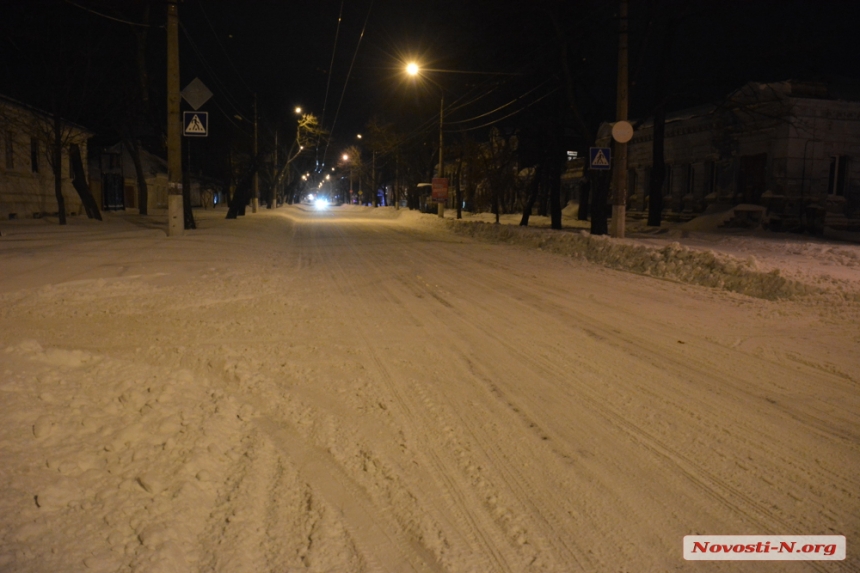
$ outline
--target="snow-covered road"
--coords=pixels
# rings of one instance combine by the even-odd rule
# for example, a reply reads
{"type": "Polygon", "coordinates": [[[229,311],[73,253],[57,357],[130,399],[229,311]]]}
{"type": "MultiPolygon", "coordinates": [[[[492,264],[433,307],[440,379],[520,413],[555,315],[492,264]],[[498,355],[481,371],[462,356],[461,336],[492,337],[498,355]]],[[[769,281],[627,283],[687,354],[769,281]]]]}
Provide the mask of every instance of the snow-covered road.
{"type": "Polygon", "coordinates": [[[99,571],[181,572],[386,571],[471,572],[860,571],[860,358],[860,302],[843,292],[860,269],[848,267],[834,291],[774,301],[681,282],[615,270],[551,252],[477,240],[432,217],[403,211],[344,207],[322,212],[295,205],[226,222],[223,211],[198,212],[199,229],[171,240],[136,217],[113,216],[103,225],[78,220],[64,229],[32,221],[1,227],[0,258],[0,572],[99,571]],[[684,562],[681,539],[689,535],[845,535],[849,557],[841,562],[684,562]]]}

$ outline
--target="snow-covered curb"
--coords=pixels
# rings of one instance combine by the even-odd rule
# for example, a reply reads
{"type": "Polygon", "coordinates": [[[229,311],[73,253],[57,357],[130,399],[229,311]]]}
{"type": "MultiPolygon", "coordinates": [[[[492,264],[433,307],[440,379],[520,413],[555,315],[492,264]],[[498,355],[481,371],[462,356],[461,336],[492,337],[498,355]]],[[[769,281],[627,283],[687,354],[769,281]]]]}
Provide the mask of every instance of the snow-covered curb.
{"type": "Polygon", "coordinates": [[[797,297],[822,292],[819,288],[783,277],[778,269],[767,272],[758,271],[754,256],[744,260],[710,251],[688,249],[675,242],[660,249],[604,236],[594,236],[587,232],[564,232],[507,225],[498,225],[479,222],[448,221],[449,228],[456,233],[484,240],[526,246],[582,259],[611,268],[682,282],[717,288],[754,297],[771,300],[797,297]]]}

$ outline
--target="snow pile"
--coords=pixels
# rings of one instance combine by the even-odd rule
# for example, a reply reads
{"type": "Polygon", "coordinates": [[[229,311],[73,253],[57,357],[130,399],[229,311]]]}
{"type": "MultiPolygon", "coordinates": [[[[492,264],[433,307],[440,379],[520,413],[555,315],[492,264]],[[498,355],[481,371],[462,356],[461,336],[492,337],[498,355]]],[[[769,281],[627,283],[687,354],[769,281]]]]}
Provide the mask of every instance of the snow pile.
{"type": "Polygon", "coordinates": [[[485,240],[532,247],[551,252],[584,259],[590,262],[617,269],[704,286],[718,288],[746,295],[770,300],[796,297],[820,292],[817,288],[782,276],[778,268],[765,273],[760,270],[754,257],[742,259],[705,250],[688,249],[675,242],[660,248],[643,245],[627,240],[615,240],[605,236],[594,236],[587,232],[572,233],[507,225],[497,225],[468,222],[455,222],[450,226],[454,232],[485,240]]]}

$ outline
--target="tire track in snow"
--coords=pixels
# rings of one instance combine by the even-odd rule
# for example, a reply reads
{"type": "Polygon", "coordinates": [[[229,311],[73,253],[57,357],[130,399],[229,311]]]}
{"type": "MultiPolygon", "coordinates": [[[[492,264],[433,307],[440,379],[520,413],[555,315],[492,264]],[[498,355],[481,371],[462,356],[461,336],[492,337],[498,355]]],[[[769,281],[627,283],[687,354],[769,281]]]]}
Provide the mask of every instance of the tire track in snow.
{"type": "MultiPolygon", "coordinates": [[[[451,477],[457,471],[441,459],[434,450],[433,445],[420,438],[420,432],[416,437],[425,447],[421,449],[434,469],[432,473],[436,478],[442,480],[445,491],[456,502],[447,508],[455,512],[459,526],[455,528],[460,535],[472,540],[484,549],[483,553],[488,556],[495,566],[493,570],[514,573],[508,564],[508,559],[501,553],[495,542],[483,532],[493,529],[485,514],[475,517],[461,507],[474,507],[475,503],[451,477]]],[[[390,394],[409,420],[422,419],[421,426],[429,429],[435,426],[420,407],[413,407],[410,402],[403,394],[394,378],[374,347],[366,341],[371,338],[359,323],[356,328],[363,333],[362,337],[367,354],[372,360],[374,369],[390,394]]],[[[337,274],[336,281],[345,295],[358,296],[360,291],[350,274],[346,272],[340,264],[335,263],[337,274]]],[[[363,256],[343,234],[344,240],[356,260],[361,260],[375,268],[376,276],[385,275],[372,258],[363,256]]],[[[381,283],[377,286],[380,290],[379,294],[387,301],[403,307],[400,299],[381,283]]],[[[367,305],[377,308],[381,314],[385,309],[371,297],[367,305]]],[[[421,324],[418,319],[409,315],[415,323],[421,324]]],[[[419,390],[422,403],[426,400],[419,390]]],[[[336,262],[336,256],[329,259],[336,262]]]]}
{"type": "MultiPolygon", "coordinates": [[[[591,408],[633,440],[674,465],[688,480],[717,501],[750,520],[763,530],[768,531],[775,523],[785,530],[807,535],[808,531],[800,530],[797,524],[786,520],[717,475],[708,470],[662,440],[631,422],[592,393],[587,399],[591,408]]],[[[492,338],[520,361],[530,364],[555,379],[564,379],[566,372],[570,371],[551,362],[537,360],[519,349],[526,340],[520,336],[516,343],[498,336],[493,328],[497,322],[477,319],[484,324],[477,330],[492,338]]],[[[634,356],[646,353],[647,347],[644,341],[638,342],[631,340],[630,335],[625,338],[612,328],[602,324],[592,316],[580,315],[579,319],[585,321],[590,327],[602,333],[601,337],[623,351],[625,346],[636,346],[638,351],[634,356]]],[[[509,295],[517,303],[528,305],[533,293],[528,292],[501,273],[488,270],[495,275],[491,284],[501,283],[510,290],[509,295]]],[[[705,378],[704,372],[697,371],[677,360],[672,360],[674,368],[705,378]]],[[[465,280],[479,287],[485,286],[465,272],[456,274],[459,281],[465,280]]],[[[470,300],[486,311],[475,316],[490,316],[495,309],[487,306],[485,302],[470,300]]],[[[561,310],[566,317],[573,314],[568,307],[560,305],[554,310],[561,310]]],[[[530,285],[547,295],[555,295],[539,285],[530,285]]],[[[445,261],[456,268],[462,259],[445,261]]],[[[450,254],[442,252],[440,258],[454,259],[450,254]]],[[[811,562],[810,567],[820,570],[821,565],[811,562]]],[[[452,320],[459,320],[455,314],[445,316],[452,320]]],[[[733,388],[738,384],[726,381],[729,388],[733,388]]],[[[543,314],[547,309],[539,308],[543,314]]]]}
{"type": "MultiPolygon", "coordinates": [[[[482,452],[490,454],[493,465],[500,476],[507,476],[506,483],[509,489],[514,492],[519,503],[531,508],[529,515],[533,518],[537,516],[546,521],[539,536],[543,541],[552,540],[551,544],[557,553],[567,555],[565,562],[582,564],[589,562],[585,554],[572,548],[559,533],[564,530],[562,522],[548,506],[537,506],[533,500],[534,484],[530,483],[517,470],[510,470],[511,460],[497,450],[495,443],[498,437],[486,434],[474,421],[461,415],[456,415],[459,426],[465,428],[482,452]]],[[[354,256],[362,259],[363,264],[374,267],[375,275],[391,275],[413,294],[423,299],[423,294],[429,294],[431,299],[450,309],[453,307],[433,291],[431,287],[419,279],[392,270],[396,265],[379,263],[379,260],[386,257],[363,257],[353,249],[354,256]]],[[[411,408],[376,353],[369,347],[368,349],[376,363],[376,369],[382,374],[391,393],[397,396],[398,402],[411,418],[424,415],[421,408],[411,408]]],[[[434,452],[434,456],[440,465],[439,473],[445,477],[451,487],[457,488],[450,482],[451,466],[446,466],[434,452]]],[[[384,284],[378,284],[379,295],[388,300],[398,300],[397,296],[384,284]]],[[[390,310],[383,305],[370,302],[368,308],[375,307],[377,312],[370,312],[371,317],[375,314],[382,315],[390,310]]],[[[420,396],[426,395],[427,387],[414,383],[411,390],[420,396]]],[[[448,402],[448,410],[456,413],[457,409],[447,396],[443,395],[443,401],[448,402]]],[[[433,420],[425,419],[424,426],[433,427],[433,420]]],[[[520,453],[517,458],[528,457],[527,453],[520,453]]],[[[426,253],[418,253],[417,257],[426,257],[426,253]]],[[[488,548],[495,552],[493,543],[488,548]]],[[[478,477],[479,482],[488,478],[478,477]]],[[[471,449],[461,445],[463,450],[471,449]]],[[[493,521],[499,518],[489,518],[493,521]]],[[[590,564],[584,568],[591,568],[590,564]]],[[[483,502],[477,502],[483,506],[483,502]]]]}
{"type": "Polygon", "coordinates": [[[365,492],[347,475],[342,467],[327,453],[305,443],[301,437],[281,423],[266,417],[259,417],[254,423],[269,436],[275,446],[296,465],[305,481],[318,491],[330,506],[337,509],[350,534],[361,549],[362,558],[370,564],[372,570],[390,571],[443,572],[431,552],[414,540],[406,538],[395,521],[381,518],[385,513],[377,511],[365,492]]]}

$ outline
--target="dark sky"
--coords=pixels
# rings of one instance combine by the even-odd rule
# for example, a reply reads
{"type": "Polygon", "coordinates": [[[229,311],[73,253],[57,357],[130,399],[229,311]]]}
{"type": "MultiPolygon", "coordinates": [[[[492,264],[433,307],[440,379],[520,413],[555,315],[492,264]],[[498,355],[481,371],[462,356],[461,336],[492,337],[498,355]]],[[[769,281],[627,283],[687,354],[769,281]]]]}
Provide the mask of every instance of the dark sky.
{"type": "MultiPolygon", "coordinates": [[[[616,3],[599,0],[350,0],[186,0],[180,4],[182,86],[198,76],[216,95],[207,106],[213,131],[233,133],[240,129],[230,123],[234,114],[250,117],[255,92],[265,130],[288,125],[295,104],[322,117],[337,146],[347,146],[373,115],[409,127],[437,118],[439,97],[444,91],[450,126],[481,126],[481,116],[511,101],[517,102],[486,118],[493,119],[519,109],[524,110],[498,126],[533,121],[539,97],[544,105],[563,92],[558,34],[566,38],[579,110],[593,123],[614,115],[617,34],[616,3]],[[412,57],[438,70],[420,82],[406,81],[401,65],[412,57]]],[[[718,1],[632,0],[630,25],[631,117],[648,115],[654,107],[657,72],[661,57],[666,57],[669,109],[715,100],[750,80],[860,78],[860,54],[856,40],[860,24],[860,2],[843,0],[718,1]]],[[[107,94],[120,88],[122,74],[134,68],[133,27],[103,16],[141,22],[146,1],[137,0],[0,0],[0,92],[40,104],[54,88],[39,72],[53,45],[89,46],[91,56],[71,58],[62,67],[78,74],[62,90],[84,88],[107,94]],[[100,70],[93,79],[75,67],[100,70]]],[[[163,106],[164,60],[164,2],[152,2],[148,57],[153,101],[163,106]]],[[[91,103],[87,121],[96,124],[103,106],[91,103]]]]}

